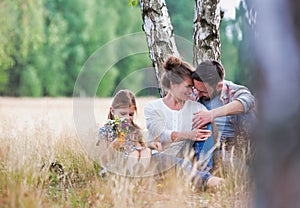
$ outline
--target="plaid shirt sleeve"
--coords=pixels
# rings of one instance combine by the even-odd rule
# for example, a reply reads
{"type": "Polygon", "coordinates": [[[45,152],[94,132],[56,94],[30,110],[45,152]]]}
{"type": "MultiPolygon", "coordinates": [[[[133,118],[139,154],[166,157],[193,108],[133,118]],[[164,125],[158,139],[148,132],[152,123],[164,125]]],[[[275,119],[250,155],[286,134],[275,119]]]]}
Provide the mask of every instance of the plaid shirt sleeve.
{"type": "Polygon", "coordinates": [[[227,81],[225,79],[224,84],[221,98],[224,104],[226,104],[235,100],[238,100],[243,104],[245,112],[246,113],[255,107],[255,98],[247,87],[235,84],[233,82],[227,81]]]}

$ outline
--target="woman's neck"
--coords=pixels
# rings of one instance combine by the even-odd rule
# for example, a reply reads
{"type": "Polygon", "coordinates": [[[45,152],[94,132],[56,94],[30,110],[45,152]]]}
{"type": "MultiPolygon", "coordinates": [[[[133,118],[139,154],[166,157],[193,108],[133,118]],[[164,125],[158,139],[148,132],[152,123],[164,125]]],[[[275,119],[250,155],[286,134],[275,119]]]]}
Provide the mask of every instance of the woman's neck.
{"type": "Polygon", "coordinates": [[[168,93],[163,99],[164,102],[170,109],[175,110],[181,110],[183,108],[185,101],[178,98],[170,93],[168,93]]]}

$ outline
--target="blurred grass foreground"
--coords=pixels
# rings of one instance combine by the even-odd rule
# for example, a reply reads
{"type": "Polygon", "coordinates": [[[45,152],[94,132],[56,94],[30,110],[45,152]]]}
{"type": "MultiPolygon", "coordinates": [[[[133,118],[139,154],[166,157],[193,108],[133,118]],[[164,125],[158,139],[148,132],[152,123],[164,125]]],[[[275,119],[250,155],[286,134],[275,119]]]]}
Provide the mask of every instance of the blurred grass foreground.
{"type": "MultiPolygon", "coordinates": [[[[252,183],[245,167],[229,163],[225,172],[224,166],[216,173],[227,180],[223,188],[215,191],[203,191],[195,190],[172,170],[159,177],[155,176],[151,177],[133,178],[125,177],[110,173],[103,177],[97,156],[97,152],[95,144],[97,139],[97,129],[92,130],[87,136],[87,141],[96,149],[87,153],[77,135],[74,125],[71,98],[40,98],[36,99],[26,98],[10,98],[0,97],[0,197],[0,207],[117,207],[244,207],[251,207],[251,197],[252,183]]],[[[106,119],[111,99],[95,99],[95,118],[97,125],[101,125],[106,119]]],[[[135,121],[144,129],[143,107],[150,98],[137,98],[139,112],[135,121]]]]}

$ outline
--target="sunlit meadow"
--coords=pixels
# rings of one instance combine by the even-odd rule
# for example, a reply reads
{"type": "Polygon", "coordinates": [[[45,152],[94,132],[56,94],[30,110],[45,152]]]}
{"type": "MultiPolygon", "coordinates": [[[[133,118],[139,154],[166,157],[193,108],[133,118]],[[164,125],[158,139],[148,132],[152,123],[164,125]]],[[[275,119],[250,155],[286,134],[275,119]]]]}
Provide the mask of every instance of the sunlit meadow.
{"type": "MultiPolygon", "coordinates": [[[[124,207],[243,207],[251,207],[251,183],[243,157],[248,157],[248,151],[245,151],[239,163],[235,163],[233,158],[229,158],[227,163],[216,170],[216,174],[226,179],[224,186],[217,190],[195,190],[185,179],[177,175],[172,169],[163,175],[137,178],[130,178],[110,173],[105,176],[101,175],[101,167],[98,160],[96,144],[97,136],[97,129],[93,130],[87,134],[87,140],[94,149],[86,151],[77,135],[73,119],[73,100],[69,98],[42,98],[38,99],[26,98],[5,98],[1,97],[0,103],[0,207],[124,207]]],[[[111,99],[95,99],[95,117],[97,125],[101,125],[106,119],[111,99]]],[[[145,126],[143,115],[143,106],[152,98],[137,98],[138,110],[136,121],[143,129],[145,126]]]]}

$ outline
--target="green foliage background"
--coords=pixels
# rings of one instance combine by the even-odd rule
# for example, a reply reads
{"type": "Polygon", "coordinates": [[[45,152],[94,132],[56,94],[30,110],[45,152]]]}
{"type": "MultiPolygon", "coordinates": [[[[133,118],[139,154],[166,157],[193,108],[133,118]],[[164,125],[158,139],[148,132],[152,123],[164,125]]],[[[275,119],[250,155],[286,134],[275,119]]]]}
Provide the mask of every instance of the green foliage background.
{"type": "MultiPolygon", "coordinates": [[[[72,96],[76,79],[86,60],[99,48],[110,41],[127,34],[142,31],[142,25],[141,12],[139,6],[128,6],[127,3],[133,5],[138,1],[130,1],[122,3],[118,0],[105,1],[101,0],[7,0],[0,0],[0,96],[31,96],[35,97],[46,96],[72,96]]],[[[223,20],[221,30],[222,54],[222,62],[226,69],[228,79],[245,84],[249,84],[249,68],[244,65],[242,55],[249,47],[245,38],[249,28],[242,5],[237,10],[237,18],[233,20],[223,20]]],[[[127,75],[138,69],[151,66],[151,62],[148,54],[141,54],[120,60],[109,72],[101,82],[96,95],[102,97],[112,96],[116,85],[127,75]]],[[[175,34],[192,41],[193,22],[194,0],[180,0],[174,1],[166,0],[174,28],[175,34]]],[[[135,77],[134,84],[140,86],[147,77],[135,77]]],[[[147,90],[140,95],[147,95],[147,90]]],[[[101,64],[97,67],[101,69],[101,64]]]]}

